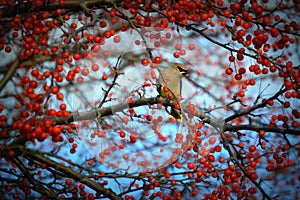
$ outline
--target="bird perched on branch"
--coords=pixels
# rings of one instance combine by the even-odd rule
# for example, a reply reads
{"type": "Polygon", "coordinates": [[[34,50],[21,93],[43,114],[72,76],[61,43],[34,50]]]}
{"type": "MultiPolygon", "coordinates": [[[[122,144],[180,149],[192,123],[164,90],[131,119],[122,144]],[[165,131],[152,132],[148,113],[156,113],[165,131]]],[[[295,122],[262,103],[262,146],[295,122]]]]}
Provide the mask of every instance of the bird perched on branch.
{"type": "MultiPolygon", "coordinates": [[[[175,63],[170,66],[169,67],[159,71],[158,84],[157,91],[158,89],[159,96],[170,99],[171,100],[175,100],[179,101],[181,98],[182,82],[182,78],[188,75],[188,70],[185,65],[177,63],[175,63]]],[[[173,116],[176,119],[181,119],[181,113],[180,108],[171,107],[171,110],[169,114],[173,116]]]]}

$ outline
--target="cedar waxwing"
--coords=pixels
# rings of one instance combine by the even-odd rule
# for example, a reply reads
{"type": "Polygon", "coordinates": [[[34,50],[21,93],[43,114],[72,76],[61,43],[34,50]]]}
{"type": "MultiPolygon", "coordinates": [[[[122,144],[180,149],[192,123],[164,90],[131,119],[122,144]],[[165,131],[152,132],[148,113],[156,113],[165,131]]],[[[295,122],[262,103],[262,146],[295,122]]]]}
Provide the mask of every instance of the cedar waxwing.
{"type": "MultiPolygon", "coordinates": [[[[183,64],[175,63],[169,67],[160,71],[160,74],[158,80],[158,87],[157,87],[159,95],[165,98],[174,99],[181,99],[182,80],[180,79],[187,75],[188,75],[188,71],[186,67],[183,64]]],[[[181,114],[180,110],[173,108],[171,108],[170,116],[171,115],[177,119],[181,119],[181,114]]]]}

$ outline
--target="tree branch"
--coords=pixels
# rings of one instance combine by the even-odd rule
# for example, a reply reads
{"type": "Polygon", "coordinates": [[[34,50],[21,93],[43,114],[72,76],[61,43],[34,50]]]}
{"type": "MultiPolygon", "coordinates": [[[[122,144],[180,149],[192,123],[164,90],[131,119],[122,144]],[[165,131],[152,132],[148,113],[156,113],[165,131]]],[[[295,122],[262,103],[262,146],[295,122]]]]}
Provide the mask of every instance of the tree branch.
{"type": "MultiPolygon", "coordinates": [[[[1,81],[0,82],[0,91],[5,87],[8,82],[13,76],[18,68],[19,68],[20,64],[20,62],[18,58],[16,58],[14,62],[12,64],[8,69],[8,70],[1,81]]],[[[40,57],[37,57],[33,59],[27,60],[21,63],[24,67],[28,66],[34,63],[36,64],[37,63],[43,62],[51,60],[51,57],[49,56],[44,56],[40,57]]]]}
{"type": "Polygon", "coordinates": [[[0,91],[4,88],[7,83],[11,78],[12,77],[19,66],[19,59],[17,58],[10,67],[7,72],[3,78],[0,83],[0,91]]]}
{"type": "Polygon", "coordinates": [[[264,190],[261,186],[260,183],[258,183],[254,180],[252,178],[247,172],[244,167],[242,163],[240,163],[237,157],[233,151],[231,149],[229,145],[229,143],[227,139],[224,134],[225,133],[221,133],[221,137],[223,142],[224,142],[224,147],[228,152],[233,161],[240,169],[247,178],[257,187],[266,199],[271,199],[267,193],[264,190]]]}
{"type": "Polygon", "coordinates": [[[39,185],[38,180],[37,182],[29,171],[17,157],[12,157],[12,160],[17,166],[24,175],[27,180],[34,186],[34,190],[38,192],[39,193],[43,194],[44,196],[49,197],[52,199],[57,199],[57,200],[61,199],[54,194],[50,192],[46,189],[43,187],[39,185]]]}
{"type": "Polygon", "coordinates": [[[300,130],[298,129],[293,129],[283,128],[267,126],[259,126],[247,124],[248,125],[236,125],[232,126],[227,124],[224,127],[224,131],[232,131],[245,130],[249,130],[256,131],[263,130],[267,132],[281,133],[283,134],[300,135],[300,130]]]}
{"type": "MultiPolygon", "coordinates": [[[[128,104],[127,102],[123,103],[118,104],[120,105],[111,106],[113,107],[98,108],[84,112],[76,112],[71,115],[67,118],[57,118],[53,119],[53,120],[56,125],[60,125],[77,121],[89,120],[93,120],[97,117],[99,118],[111,115],[115,112],[119,112],[127,108],[131,108],[148,105],[154,105],[160,103],[165,107],[169,106],[173,106],[178,102],[174,100],[170,100],[166,98],[158,97],[146,98],[142,97],[138,100],[132,102],[134,103],[128,104]]],[[[213,120],[203,112],[198,111],[198,117],[206,122],[206,123],[214,125],[213,120]]],[[[187,109],[182,108],[185,110],[187,109]]]]}
{"type": "Polygon", "coordinates": [[[268,102],[268,100],[273,100],[277,98],[286,91],[288,90],[286,89],[282,89],[280,90],[276,93],[276,94],[265,101],[259,104],[255,105],[254,105],[251,107],[243,111],[241,111],[237,113],[226,118],[225,121],[226,122],[232,121],[234,119],[244,115],[249,114],[253,111],[257,109],[262,108],[266,106],[268,102]]]}
{"type": "Polygon", "coordinates": [[[75,180],[82,183],[98,192],[102,194],[106,197],[115,200],[121,200],[121,197],[119,196],[109,188],[105,188],[96,182],[91,180],[87,177],[70,168],[60,164],[40,154],[40,152],[29,149],[22,148],[17,150],[24,152],[23,156],[31,160],[38,161],[42,163],[46,163],[48,167],[50,167],[63,173],[67,177],[73,178],[75,180]]]}

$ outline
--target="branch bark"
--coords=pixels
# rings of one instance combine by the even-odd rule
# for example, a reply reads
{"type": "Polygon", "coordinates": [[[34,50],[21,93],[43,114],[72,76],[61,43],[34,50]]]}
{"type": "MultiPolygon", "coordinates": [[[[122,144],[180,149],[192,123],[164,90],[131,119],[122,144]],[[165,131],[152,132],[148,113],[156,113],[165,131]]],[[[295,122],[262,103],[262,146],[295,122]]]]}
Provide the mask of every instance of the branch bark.
{"type": "Polygon", "coordinates": [[[250,114],[252,112],[260,108],[262,108],[266,106],[267,106],[268,100],[272,100],[276,99],[285,92],[288,90],[286,89],[282,89],[280,90],[275,94],[271,97],[265,101],[259,104],[254,105],[247,109],[239,112],[230,116],[225,119],[225,122],[233,121],[232,120],[244,115],[250,114]]]}
{"type": "Polygon", "coordinates": [[[12,65],[8,70],[7,72],[3,78],[0,83],[0,92],[3,89],[11,78],[12,77],[19,66],[19,59],[16,59],[12,65]]]}
{"type": "Polygon", "coordinates": [[[121,197],[114,192],[109,188],[105,188],[98,183],[89,179],[88,177],[81,174],[68,167],[54,161],[40,154],[40,152],[29,149],[22,147],[19,146],[15,147],[18,152],[23,152],[23,154],[22,154],[25,158],[47,164],[47,166],[59,171],[64,174],[65,174],[66,177],[69,177],[89,187],[102,194],[106,197],[110,199],[117,200],[121,200],[121,197]]]}
{"type": "Polygon", "coordinates": [[[265,126],[261,126],[246,124],[248,125],[232,125],[234,126],[229,125],[225,125],[224,127],[224,131],[232,131],[245,130],[249,130],[256,131],[263,130],[267,132],[281,133],[283,134],[300,135],[300,130],[298,129],[281,128],[277,127],[265,126]]]}
{"type": "Polygon", "coordinates": [[[0,82],[0,91],[5,87],[8,82],[14,75],[17,69],[19,68],[20,64],[21,64],[25,67],[30,65],[34,63],[38,63],[47,61],[51,60],[51,57],[49,56],[41,56],[43,57],[38,57],[33,59],[27,60],[21,63],[20,62],[18,58],[16,58],[6,73],[3,78],[0,82]]]}

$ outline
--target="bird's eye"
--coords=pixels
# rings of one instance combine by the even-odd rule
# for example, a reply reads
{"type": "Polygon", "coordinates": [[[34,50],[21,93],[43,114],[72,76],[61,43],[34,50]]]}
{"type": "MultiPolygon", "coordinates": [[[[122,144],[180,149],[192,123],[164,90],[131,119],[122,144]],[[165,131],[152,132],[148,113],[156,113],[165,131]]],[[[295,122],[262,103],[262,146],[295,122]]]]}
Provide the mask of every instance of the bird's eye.
{"type": "Polygon", "coordinates": [[[178,69],[180,73],[184,76],[186,76],[188,73],[188,71],[180,66],[177,66],[178,69]]]}

